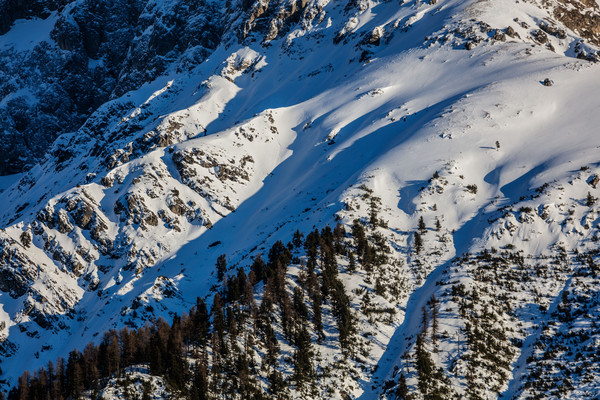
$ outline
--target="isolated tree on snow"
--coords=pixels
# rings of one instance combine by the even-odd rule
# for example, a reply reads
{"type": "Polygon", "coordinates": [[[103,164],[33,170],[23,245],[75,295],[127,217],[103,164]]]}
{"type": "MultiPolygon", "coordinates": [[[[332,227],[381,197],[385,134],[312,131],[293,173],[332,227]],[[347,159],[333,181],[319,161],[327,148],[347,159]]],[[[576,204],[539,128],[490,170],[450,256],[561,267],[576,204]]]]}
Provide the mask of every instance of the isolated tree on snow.
{"type": "Polygon", "coordinates": [[[227,268],[226,257],[224,253],[217,258],[216,266],[217,270],[217,278],[219,282],[223,281],[226,271],[227,268]]]}
{"type": "Polygon", "coordinates": [[[587,195],[586,202],[586,206],[590,207],[594,205],[597,199],[592,196],[590,192],[588,192],[587,195]]]}
{"type": "Polygon", "coordinates": [[[422,334],[425,335],[427,334],[428,326],[429,319],[426,307],[424,305],[422,308],[422,334]]]}
{"type": "Polygon", "coordinates": [[[439,329],[439,323],[438,319],[439,313],[439,302],[434,294],[432,294],[430,301],[431,314],[432,330],[432,341],[435,346],[439,329]]]}
{"type": "Polygon", "coordinates": [[[424,222],[423,216],[420,216],[418,223],[418,229],[420,234],[423,235],[426,233],[426,226],[424,222]]]}
{"type": "Polygon", "coordinates": [[[415,250],[417,254],[421,254],[419,253],[421,252],[423,247],[423,243],[421,235],[420,236],[419,232],[415,232],[414,235],[414,240],[415,250]]]}

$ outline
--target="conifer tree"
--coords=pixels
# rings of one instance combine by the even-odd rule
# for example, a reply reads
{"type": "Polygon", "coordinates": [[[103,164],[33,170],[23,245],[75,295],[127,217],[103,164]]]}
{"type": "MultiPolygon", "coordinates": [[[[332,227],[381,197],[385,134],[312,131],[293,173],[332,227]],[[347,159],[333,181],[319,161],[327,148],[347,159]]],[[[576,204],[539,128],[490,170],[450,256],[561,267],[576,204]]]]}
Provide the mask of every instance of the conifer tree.
{"type": "Polygon", "coordinates": [[[369,206],[370,204],[369,217],[369,223],[372,229],[376,227],[378,222],[378,217],[379,205],[381,201],[380,197],[371,196],[369,206]]]}
{"type": "Polygon", "coordinates": [[[429,300],[431,312],[431,319],[432,333],[431,331],[432,342],[435,346],[436,343],[439,329],[439,323],[438,319],[439,313],[439,302],[434,293],[429,300]]]}
{"type": "Polygon", "coordinates": [[[279,343],[276,337],[275,332],[270,324],[266,324],[264,327],[266,354],[263,365],[267,366],[267,370],[277,366],[277,359],[279,355],[279,343]]]}
{"type": "Polygon", "coordinates": [[[423,246],[423,242],[420,234],[418,233],[420,232],[415,232],[414,235],[414,243],[416,254],[420,254],[420,253],[422,250],[423,246]]]}
{"type": "Polygon", "coordinates": [[[323,330],[322,314],[321,301],[322,301],[320,293],[316,292],[313,296],[312,300],[313,322],[314,330],[317,336],[320,343],[325,337],[323,330]]]}
{"type": "MultiPolygon", "coordinates": [[[[84,385],[85,388],[91,389],[93,393],[98,391],[98,386],[99,381],[98,360],[98,349],[94,344],[90,343],[85,347],[81,360],[83,365],[84,385]]],[[[137,352],[137,348],[133,348],[133,352],[137,352]]],[[[51,377],[47,380],[50,381],[51,377]]]]}
{"type": "Polygon", "coordinates": [[[415,361],[415,366],[418,376],[418,386],[422,394],[426,396],[428,394],[432,376],[434,371],[434,365],[429,352],[425,349],[423,335],[417,335],[415,361]]]}
{"type": "Polygon", "coordinates": [[[404,374],[402,373],[401,373],[394,393],[396,397],[397,400],[410,400],[411,398],[404,374]]]}
{"type": "Polygon", "coordinates": [[[303,242],[303,235],[298,229],[293,235],[293,237],[292,242],[295,248],[298,248],[302,246],[303,242]]]}
{"type": "Polygon", "coordinates": [[[209,389],[207,372],[206,361],[203,357],[197,361],[195,366],[193,379],[192,386],[190,393],[191,400],[208,400],[208,389],[209,389]]]}
{"type": "Polygon", "coordinates": [[[320,235],[318,230],[316,230],[311,232],[307,235],[305,240],[304,245],[307,255],[309,259],[316,260],[317,256],[317,249],[319,246],[321,240],[320,235]]]}
{"type": "Polygon", "coordinates": [[[353,272],[356,271],[356,261],[352,252],[350,252],[348,256],[349,260],[348,270],[349,272],[353,272]]]}
{"type": "Polygon", "coordinates": [[[84,389],[83,374],[80,361],[81,355],[77,350],[72,350],[69,354],[66,371],[67,383],[67,394],[73,399],[79,399],[81,396],[84,389]]]}
{"type": "Polygon", "coordinates": [[[208,341],[208,337],[210,329],[210,318],[205,301],[202,298],[198,297],[196,302],[196,306],[194,311],[192,324],[193,328],[193,338],[196,344],[202,347],[205,347],[208,341]]]}
{"type": "Polygon", "coordinates": [[[345,247],[343,241],[344,238],[346,234],[345,228],[344,227],[341,223],[337,223],[336,226],[333,231],[334,247],[336,253],[340,254],[344,254],[345,252],[345,247]]]}
{"type": "Polygon", "coordinates": [[[353,320],[350,307],[350,302],[345,290],[343,283],[335,278],[332,292],[333,312],[336,319],[339,332],[339,336],[340,344],[343,349],[351,350],[351,345],[350,336],[354,333],[353,320]]]}
{"type": "Polygon", "coordinates": [[[422,312],[422,319],[421,323],[422,325],[422,329],[421,333],[424,335],[426,335],[427,334],[428,326],[429,319],[426,307],[424,305],[421,310],[422,312]]]}
{"type": "Polygon", "coordinates": [[[420,234],[423,235],[425,234],[427,230],[426,226],[424,222],[423,216],[420,216],[418,223],[418,229],[420,234]]]}
{"type": "Polygon", "coordinates": [[[308,309],[305,303],[304,295],[303,291],[299,287],[295,287],[293,295],[293,304],[296,315],[302,320],[305,321],[308,317],[308,309]]]}
{"type": "Polygon", "coordinates": [[[366,246],[368,248],[368,243],[364,229],[364,228],[359,219],[354,219],[352,227],[352,234],[354,239],[354,243],[357,255],[361,259],[363,258],[366,246]]]}
{"type": "Polygon", "coordinates": [[[105,336],[103,341],[106,347],[106,360],[107,376],[120,375],[120,350],[118,338],[116,331],[110,330],[105,336]]]}
{"type": "Polygon", "coordinates": [[[219,282],[222,282],[224,278],[227,269],[227,265],[226,258],[225,254],[221,254],[217,259],[216,264],[217,274],[217,278],[219,282]]]}
{"type": "Polygon", "coordinates": [[[297,334],[295,340],[296,350],[294,354],[294,380],[298,386],[302,386],[307,381],[313,377],[311,338],[304,324],[297,334]]]}
{"type": "Polygon", "coordinates": [[[169,381],[176,389],[183,389],[186,380],[185,365],[185,361],[183,355],[183,344],[181,320],[179,316],[175,315],[169,332],[167,343],[167,368],[169,381]]]}
{"type": "Polygon", "coordinates": [[[586,202],[586,206],[590,207],[594,205],[597,199],[592,196],[590,192],[587,193],[586,202]]]}
{"type": "Polygon", "coordinates": [[[213,321],[213,351],[216,355],[220,355],[224,357],[227,355],[227,348],[225,342],[225,337],[226,321],[224,312],[223,307],[223,303],[220,294],[216,293],[213,299],[213,304],[211,309],[211,313],[213,321]]]}
{"type": "Polygon", "coordinates": [[[284,268],[288,266],[291,260],[292,255],[289,249],[279,240],[271,247],[268,254],[267,269],[267,278],[271,278],[271,274],[275,273],[278,265],[284,268]]]}

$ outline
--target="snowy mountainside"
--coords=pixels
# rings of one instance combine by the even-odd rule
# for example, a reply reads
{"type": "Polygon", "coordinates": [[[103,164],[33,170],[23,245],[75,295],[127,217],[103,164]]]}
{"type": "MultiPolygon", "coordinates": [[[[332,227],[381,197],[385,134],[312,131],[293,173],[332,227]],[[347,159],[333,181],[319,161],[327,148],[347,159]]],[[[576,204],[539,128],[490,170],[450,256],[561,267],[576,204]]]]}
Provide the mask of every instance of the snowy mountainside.
{"type": "MultiPolygon", "coordinates": [[[[3,378],[11,385],[24,369],[36,368],[99,337],[106,329],[142,325],[148,319],[185,312],[219,283],[213,273],[216,257],[227,253],[230,268],[247,267],[258,253],[265,253],[276,240],[288,240],[297,229],[305,233],[338,220],[349,228],[356,218],[368,221],[375,203],[381,223],[378,229],[394,255],[371,283],[350,274],[340,274],[370,344],[370,356],[361,378],[340,381],[355,398],[397,397],[400,374],[417,397],[448,386],[456,396],[520,398],[538,394],[578,397],[597,392],[597,372],[588,368],[584,377],[571,373],[568,385],[532,386],[530,377],[553,376],[558,383],[567,378],[545,366],[543,345],[574,372],[591,356],[572,357],[563,346],[573,346],[573,354],[597,341],[596,327],[582,343],[559,341],[588,325],[585,316],[594,314],[594,249],[598,234],[596,202],[598,177],[597,99],[597,38],[592,28],[598,5],[589,3],[581,23],[564,12],[566,2],[396,1],[289,1],[230,4],[230,13],[219,14],[220,30],[208,46],[183,46],[161,55],[163,33],[153,35],[148,21],[157,16],[168,22],[173,15],[197,15],[191,2],[147,2],[138,22],[147,29],[130,48],[118,84],[78,129],[67,127],[38,164],[0,194],[4,207],[0,212],[0,326],[3,378]],[[359,293],[374,291],[376,285],[402,288],[377,294],[382,307],[396,309],[389,320],[375,321],[361,311],[359,293]],[[424,387],[412,363],[425,347],[439,373],[424,387]],[[438,333],[428,326],[433,294],[440,305],[438,333]],[[580,313],[565,319],[563,305],[575,302],[580,313]],[[493,352],[481,347],[496,340],[500,360],[490,361],[493,352]],[[426,226],[418,236],[421,216],[426,226]],[[140,52],[147,45],[157,51],[140,52]]],[[[13,30],[32,21],[16,20],[13,30]]],[[[338,356],[331,351],[323,356],[330,361],[338,356]]]]}

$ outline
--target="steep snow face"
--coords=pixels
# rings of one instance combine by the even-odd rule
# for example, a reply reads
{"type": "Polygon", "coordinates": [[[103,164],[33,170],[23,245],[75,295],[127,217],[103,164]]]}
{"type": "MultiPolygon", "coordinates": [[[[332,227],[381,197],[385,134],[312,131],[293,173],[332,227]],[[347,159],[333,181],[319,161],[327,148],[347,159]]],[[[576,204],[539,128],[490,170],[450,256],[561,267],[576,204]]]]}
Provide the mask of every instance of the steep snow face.
{"type": "MultiPolygon", "coordinates": [[[[587,190],[595,196],[596,183],[568,184],[581,166],[597,167],[598,137],[592,128],[600,124],[597,113],[598,65],[567,56],[595,54],[594,41],[581,46],[583,35],[552,17],[556,11],[531,3],[457,1],[405,2],[282,1],[233,4],[220,40],[207,38],[211,45],[194,44],[195,36],[211,19],[182,2],[149,2],[138,10],[141,30],[136,32],[110,101],[101,104],[80,128],[57,138],[44,160],[0,194],[0,305],[4,377],[10,382],[26,368],[34,368],[94,339],[104,330],[186,310],[217,281],[211,276],[217,255],[227,254],[231,266],[246,266],[251,256],[265,251],[276,239],[288,239],[296,229],[307,232],[337,219],[348,225],[356,218],[368,218],[362,186],[381,199],[381,217],[387,222],[386,237],[404,265],[420,265],[395,306],[402,310],[392,327],[378,333],[372,363],[379,366],[372,394],[369,384],[352,389],[366,399],[379,394],[382,381],[393,375],[399,356],[415,346],[408,338],[417,331],[420,310],[455,255],[510,245],[530,256],[543,256],[561,242],[569,249],[587,246],[594,234],[555,223],[570,205],[582,201],[587,190]],[[414,254],[414,231],[421,215],[430,227],[439,219],[442,231],[424,238],[424,256],[414,254]],[[546,200],[526,198],[545,183],[557,186],[546,200]],[[502,215],[514,205],[535,210],[550,209],[540,221],[525,211],[502,215]],[[167,34],[190,41],[179,49],[161,41],[167,34]],[[169,20],[182,7],[199,19],[169,20]]],[[[498,392],[520,389],[501,375],[493,380],[498,392]]],[[[594,210],[573,211],[593,228],[594,210]]],[[[506,375],[523,362],[516,354],[507,361],[506,375]]],[[[552,287],[539,295],[548,303],[559,293],[552,287]]],[[[105,61],[92,57],[85,65],[96,68],[105,61]]],[[[463,394],[464,378],[455,378],[456,391],[463,394]]],[[[475,273],[464,267],[467,284],[475,273]]],[[[407,373],[408,383],[415,386],[416,377],[407,373]]],[[[448,339],[446,354],[456,346],[448,339]]]]}

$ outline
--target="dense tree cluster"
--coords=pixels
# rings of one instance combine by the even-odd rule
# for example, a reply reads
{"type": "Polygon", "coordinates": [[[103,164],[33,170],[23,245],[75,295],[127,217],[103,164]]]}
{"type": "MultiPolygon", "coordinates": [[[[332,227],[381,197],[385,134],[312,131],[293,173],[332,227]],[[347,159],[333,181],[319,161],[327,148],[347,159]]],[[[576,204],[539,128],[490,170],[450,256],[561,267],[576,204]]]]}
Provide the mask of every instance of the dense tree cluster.
{"type": "Polygon", "coordinates": [[[290,387],[316,394],[315,381],[322,371],[315,358],[314,344],[328,340],[330,345],[337,346],[344,357],[355,357],[355,323],[349,295],[338,276],[338,257],[348,257],[352,269],[357,269],[357,261],[365,270],[377,261],[377,251],[367,240],[364,228],[357,219],[352,227],[353,240],[349,239],[343,225],[315,230],[305,235],[297,231],[290,243],[276,242],[270,249],[265,260],[258,254],[247,268],[228,269],[226,256],[221,254],[216,261],[218,284],[209,305],[201,297],[187,315],[175,316],[170,324],[162,318],[134,331],[128,328],[108,331],[99,344],[88,344],[83,352],[73,350],[66,360],[61,358],[32,373],[25,372],[8,395],[9,400],[78,399],[86,392],[95,398],[110,379],[123,377],[130,366],[145,365],[151,375],[164,377],[170,390],[192,400],[203,400],[218,397],[252,399],[287,398],[290,387]],[[327,331],[338,333],[326,336],[323,317],[325,307],[335,321],[335,326],[327,327],[327,331]],[[292,263],[301,265],[301,275],[294,280],[290,278],[287,270],[292,263]],[[283,344],[294,349],[290,357],[282,353],[283,344]],[[354,252],[349,243],[355,243],[354,252]]]}
{"type": "Polygon", "coordinates": [[[111,378],[124,376],[126,367],[141,364],[148,365],[152,374],[165,377],[170,385],[175,389],[184,390],[187,382],[193,374],[185,363],[185,350],[191,346],[199,346],[206,341],[206,333],[209,329],[210,323],[205,303],[198,298],[198,304],[187,314],[182,317],[175,316],[170,325],[163,318],[136,330],[125,327],[120,330],[111,330],[105,334],[99,345],[89,343],[82,352],[75,350],[70,352],[67,359],[60,358],[33,373],[26,372],[18,379],[18,384],[8,395],[8,399],[51,399],[55,400],[80,398],[86,389],[92,392],[92,396],[97,395],[100,388],[111,378]]]}

